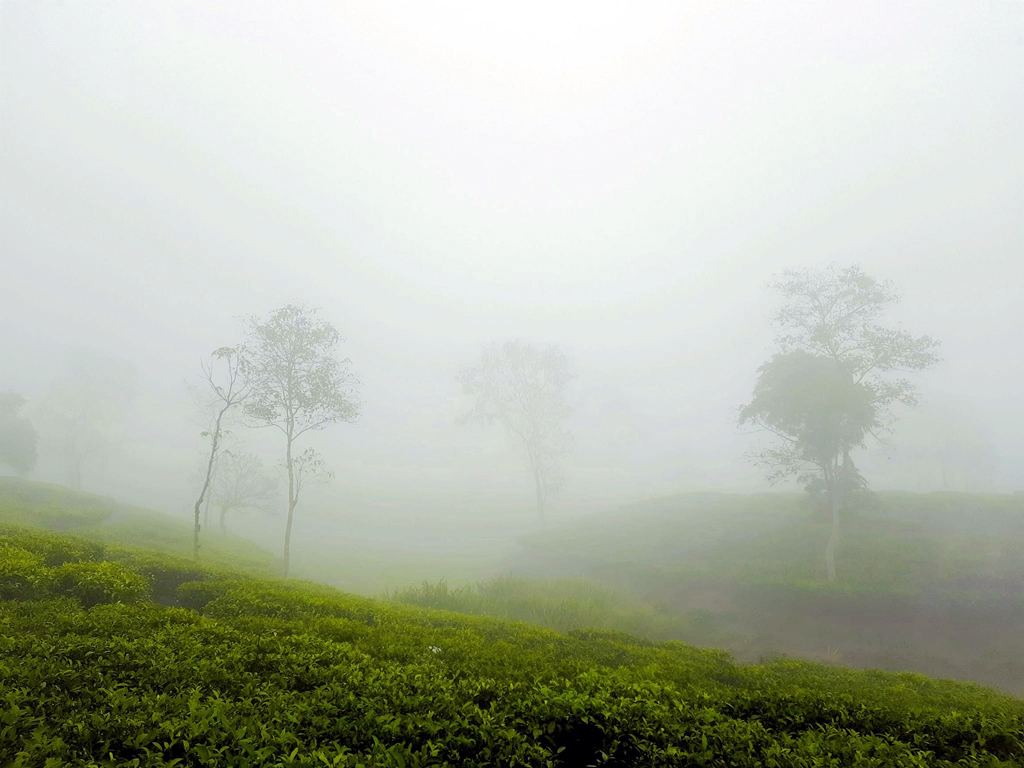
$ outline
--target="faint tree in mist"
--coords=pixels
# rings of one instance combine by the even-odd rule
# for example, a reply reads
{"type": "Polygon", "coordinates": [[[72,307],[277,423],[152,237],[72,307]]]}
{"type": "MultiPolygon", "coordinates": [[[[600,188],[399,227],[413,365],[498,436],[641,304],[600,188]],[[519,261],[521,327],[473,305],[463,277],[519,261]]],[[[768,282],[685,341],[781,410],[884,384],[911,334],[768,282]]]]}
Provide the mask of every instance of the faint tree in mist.
{"type": "Polygon", "coordinates": [[[787,270],[772,285],[784,297],[784,303],[773,318],[779,331],[776,341],[782,351],[799,350],[831,358],[841,365],[857,384],[863,384],[871,394],[871,400],[878,413],[880,429],[887,430],[895,420],[892,408],[898,404],[913,406],[918,402],[916,385],[903,374],[929,369],[941,360],[938,352],[939,342],[926,335],[915,336],[901,329],[888,328],[876,322],[888,309],[901,300],[891,281],[880,281],[865,274],[858,265],[841,268],[832,265],[818,270],[787,270]]]}
{"type": "Polygon", "coordinates": [[[863,446],[867,436],[878,423],[870,389],[862,383],[855,382],[849,372],[833,359],[799,350],[777,354],[761,367],[751,403],[740,411],[740,424],[753,424],[780,437],[779,444],[766,449],[757,456],[757,464],[766,470],[769,481],[773,483],[795,477],[810,490],[820,485],[826,493],[831,512],[832,527],[825,553],[826,574],[830,581],[835,579],[835,552],[839,536],[840,500],[865,484],[849,457],[851,449],[863,446]]]}
{"type": "Polygon", "coordinates": [[[137,392],[137,377],[135,369],[128,363],[80,351],[69,354],[65,362],[63,373],[52,389],[33,406],[34,420],[39,429],[43,447],[58,454],[64,466],[66,485],[75,490],[82,490],[83,467],[96,462],[108,453],[115,442],[115,433],[137,392]]]}
{"type": "Polygon", "coordinates": [[[359,382],[350,369],[350,361],[339,356],[341,338],[334,325],[317,317],[317,310],[302,305],[290,305],[273,311],[265,318],[250,317],[247,322],[248,337],[245,346],[245,366],[253,385],[253,395],[245,404],[245,411],[256,426],[276,428],[283,434],[285,445],[284,467],[288,482],[288,502],[284,549],[283,573],[288,576],[290,561],[290,544],[294,513],[302,489],[316,482],[325,482],[332,477],[320,456],[311,446],[296,455],[296,442],[308,432],[320,430],[339,422],[355,422],[361,410],[354,391],[359,382]]]}
{"type": "Polygon", "coordinates": [[[212,416],[208,428],[202,432],[202,436],[210,440],[208,456],[200,492],[194,506],[193,550],[195,558],[199,556],[200,521],[201,509],[211,486],[223,443],[227,433],[227,420],[230,411],[244,403],[251,393],[243,361],[236,347],[221,347],[213,352],[209,361],[201,363],[202,377],[206,385],[204,392],[205,400],[202,404],[212,416]]]}
{"type": "MultiPolygon", "coordinates": [[[[758,455],[757,461],[770,467],[769,479],[796,474],[807,480],[807,474],[792,468],[805,460],[819,469],[833,515],[832,531],[827,548],[827,571],[830,579],[835,577],[834,554],[838,542],[840,509],[853,491],[867,488],[850,455],[870,435],[880,439],[880,435],[893,429],[896,405],[913,406],[918,402],[917,387],[905,374],[925,370],[939,362],[938,341],[881,325],[878,321],[889,308],[900,301],[892,282],[875,280],[856,265],[843,268],[831,265],[822,269],[786,270],[772,284],[785,300],[773,319],[779,330],[776,342],[782,352],[761,368],[754,400],[741,411],[741,423],[754,423],[791,442],[758,455]],[[817,448],[807,453],[807,446],[830,433],[831,444],[841,451],[834,464],[817,448]],[[803,366],[812,380],[804,384],[789,374],[803,366]],[[800,414],[807,424],[794,426],[794,414],[800,414]],[[832,392],[815,391],[814,381],[832,392]],[[822,360],[832,361],[831,369],[823,368],[822,360]],[[812,438],[806,429],[818,430],[812,438]]],[[[820,485],[808,482],[809,491],[820,485]]]]}
{"type": "Polygon", "coordinates": [[[267,473],[259,456],[249,453],[225,450],[220,456],[210,495],[214,505],[219,511],[218,519],[221,532],[226,533],[225,519],[228,512],[250,509],[259,510],[270,513],[277,500],[278,479],[267,473]]]}
{"type": "Polygon", "coordinates": [[[8,465],[20,474],[28,474],[36,465],[38,436],[34,427],[29,419],[19,414],[26,402],[25,397],[11,391],[0,393],[0,465],[8,465]]]}
{"type": "Polygon", "coordinates": [[[564,483],[563,462],[571,443],[571,436],[566,425],[572,411],[566,400],[568,385],[575,377],[568,358],[558,346],[538,347],[518,341],[485,345],[478,365],[461,371],[458,376],[464,394],[473,398],[472,408],[458,419],[460,423],[477,422],[487,424],[500,422],[525,452],[535,487],[536,506],[541,523],[545,523],[545,506],[549,495],[560,489],[564,483]]]}

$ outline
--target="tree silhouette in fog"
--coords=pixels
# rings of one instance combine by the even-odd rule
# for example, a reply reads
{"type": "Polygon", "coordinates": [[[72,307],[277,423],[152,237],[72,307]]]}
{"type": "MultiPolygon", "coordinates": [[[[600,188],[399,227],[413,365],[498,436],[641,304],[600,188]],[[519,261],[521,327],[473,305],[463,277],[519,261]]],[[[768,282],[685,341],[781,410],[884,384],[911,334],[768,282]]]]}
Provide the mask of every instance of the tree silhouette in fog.
{"type": "Polygon", "coordinates": [[[840,511],[856,491],[868,487],[851,458],[852,451],[865,445],[866,438],[892,431],[898,405],[913,406],[918,402],[916,385],[905,375],[929,368],[939,362],[938,342],[927,336],[915,336],[902,329],[886,327],[877,321],[900,298],[891,282],[874,279],[856,265],[843,268],[831,265],[821,269],[786,270],[772,284],[785,300],[773,319],[779,331],[776,341],[780,351],[760,369],[752,401],[741,410],[739,423],[756,425],[777,435],[782,443],[756,454],[756,461],[765,468],[772,483],[795,475],[810,490],[824,490],[831,511],[832,527],[825,554],[827,577],[835,579],[834,555],[838,544],[840,511]]]}
{"type": "Polygon", "coordinates": [[[571,436],[565,424],[572,413],[566,399],[568,385],[575,378],[569,359],[558,346],[537,347],[517,340],[501,344],[493,343],[485,346],[478,365],[461,371],[458,376],[464,393],[473,399],[473,406],[459,418],[460,422],[501,423],[525,453],[534,483],[536,506],[540,521],[544,524],[547,498],[564,484],[564,459],[571,443],[571,436]]]}
{"type": "Polygon", "coordinates": [[[26,474],[34,468],[37,458],[37,433],[30,420],[19,414],[26,402],[24,397],[14,392],[2,392],[0,396],[0,464],[9,466],[21,474],[26,474]]]}
{"type": "Polygon", "coordinates": [[[245,411],[255,425],[278,430],[284,438],[284,467],[288,483],[288,501],[284,548],[283,573],[288,576],[290,564],[290,545],[294,514],[302,489],[313,483],[327,481],[332,477],[320,455],[311,446],[299,453],[295,444],[308,432],[322,430],[338,422],[355,422],[361,409],[355,391],[358,381],[350,369],[350,361],[340,356],[341,336],[333,325],[317,316],[317,310],[303,305],[289,305],[272,311],[266,318],[250,317],[247,322],[248,335],[243,351],[244,365],[252,385],[252,396],[245,402],[245,411]]]}

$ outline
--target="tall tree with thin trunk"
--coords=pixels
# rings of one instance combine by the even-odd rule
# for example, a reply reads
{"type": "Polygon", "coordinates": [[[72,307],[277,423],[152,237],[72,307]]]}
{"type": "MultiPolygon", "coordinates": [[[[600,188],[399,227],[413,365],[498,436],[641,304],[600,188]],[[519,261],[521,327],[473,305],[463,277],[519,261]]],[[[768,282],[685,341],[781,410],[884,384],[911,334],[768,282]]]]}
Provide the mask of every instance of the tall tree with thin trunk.
{"type": "Polygon", "coordinates": [[[820,485],[825,491],[831,513],[832,526],[825,552],[826,575],[830,581],[835,579],[835,552],[838,542],[841,499],[863,482],[849,457],[851,450],[864,445],[865,438],[878,423],[871,390],[862,383],[855,382],[849,373],[833,359],[799,350],[777,354],[761,367],[751,403],[740,411],[740,424],[753,424],[776,435],[781,441],[758,454],[758,463],[765,468],[772,483],[794,476],[810,489],[820,485]]]}
{"type": "Polygon", "coordinates": [[[569,359],[558,346],[537,347],[517,340],[501,344],[493,343],[484,347],[479,365],[463,370],[458,376],[464,393],[474,400],[470,410],[460,417],[460,422],[501,423],[525,453],[534,483],[536,506],[540,522],[544,524],[546,517],[546,503],[550,494],[558,490],[564,482],[563,460],[571,443],[571,437],[566,424],[572,412],[566,398],[569,383],[575,378],[569,359]]]}
{"type": "MultiPolygon", "coordinates": [[[[841,373],[842,387],[856,386],[859,398],[862,394],[874,411],[866,433],[879,439],[894,427],[897,405],[914,406],[918,403],[917,387],[906,375],[925,370],[939,363],[938,342],[928,336],[915,336],[903,329],[888,327],[878,322],[901,299],[893,284],[873,278],[856,265],[841,268],[833,264],[821,269],[787,270],[775,279],[772,287],[782,295],[784,302],[773,318],[778,331],[776,342],[782,353],[800,352],[832,361],[841,373]]],[[[832,560],[838,543],[840,513],[852,491],[866,486],[851,457],[851,452],[861,444],[854,441],[843,446],[835,471],[835,481],[827,490],[832,511],[832,532],[826,549],[832,560]]],[[[771,428],[764,420],[758,422],[753,403],[745,409],[747,418],[743,421],[771,428]]],[[[770,465],[782,456],[772,457],[770,451],[757,457],[770,465]]],[[[829,568],[830,578],[835,573],[834,562],[829,568]]],[[[827,475],[820,480],[828,486],[827,475]]]]}
{"type": "Polygon", "coordinates": [[[194,507],[194,558],[199,556],[201,526],[200,522],[201,508],[209,492],[215,469],[227,430],[227,419],[231,410],[244,402],[251,392],[246,376],[245,367],[236,347],[222,347],[213,352],[210,360],[201,363],[202,377],[206,385],[205,391],[207,396],[206,407],[212,415],[210,426],[201,435],[209,441],[209,451],[202,486],[194,507]]]}
{"type": "Polygon", "coordinates": [[[309,484],[330,479],[323,461],[312,447],[298,453],[296,443],[309,432],[321,430],[339,422],[354,422],[358,417],[360,408],[355,391],[358,381],[350,369],[350,361],[339,356],[341,337],[332,324],[318,317],[316,309],[301,305],[290,305],[273,311],[265,318],[251,317],[247,322],[248,338],[245,347],[245,363],[252,382],[253,392],[244,409],[255,425],[277,429],[284,438],[284,467],[288,483],[288,501],[284,548],[283,572],[287,578],[290,565],[290,546],[294,515],[301,491],[309,484]]]}

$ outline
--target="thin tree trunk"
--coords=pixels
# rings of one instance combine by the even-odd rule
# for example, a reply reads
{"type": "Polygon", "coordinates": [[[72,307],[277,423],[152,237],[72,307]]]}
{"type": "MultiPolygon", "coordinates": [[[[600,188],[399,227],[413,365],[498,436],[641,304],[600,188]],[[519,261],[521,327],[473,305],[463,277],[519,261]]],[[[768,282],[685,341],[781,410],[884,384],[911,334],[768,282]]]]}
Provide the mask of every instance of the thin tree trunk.
{"type": "Polygon", "coordinates": [[[546,521],[545,510],[545,502],[542,479],[539,470],[534,469],[533,473],[535,482],[536,502],[538,512],[541,525],[545,525],[546,521]]]}
{"type": "MultiPolygon", "coordinates": [[[[202,527],[209,529],[210,517],[210,508],[213,494],[212,491],[207,495],[204,507],[202,527]]],[[[211,485],[215,483],[217,471],[216,462],[211,480],[211,485]]]]}
{"type": "Polygon", "coordinates": [[[283,567],[283,574],[284,578],[288,578],[290,559],[290,542],[292,529],[294,509],[296,504],[294,470],[292,459],[292,441],[291,436],[289,433],[286,451],[286,463],[288,478],[288,511],[284,544],[283,567]]]}
{"type": "Polygon", "coordinates": [[[205,497],[209,489],[214,463],[219,445],[222,417],[227,410],[225,406],[218,414],[211,439],[211,448],[203,487],[194,507],[194,537],[193,544],[195,560],[199,555],[199,540],[201,527],[200,520],[201,508],[205,497]]]}
{"type": "Polygon", "coordinates": [[[835,476],[833,475],[827,479],[828,485],[828,494],[830,505],[832,522],[830,536],[825,551],[825,563],[828,582],[834,582],[836,578],[835,553],[839,537],[839,524],[840,506],[838,500],[835,476]]]}
{"type": "Polygon", "coordinates": [[[226,507],[221,507],[219,515],[219,525],[222,535],[226,535],[225,517],[227,511],[226,507]]]}

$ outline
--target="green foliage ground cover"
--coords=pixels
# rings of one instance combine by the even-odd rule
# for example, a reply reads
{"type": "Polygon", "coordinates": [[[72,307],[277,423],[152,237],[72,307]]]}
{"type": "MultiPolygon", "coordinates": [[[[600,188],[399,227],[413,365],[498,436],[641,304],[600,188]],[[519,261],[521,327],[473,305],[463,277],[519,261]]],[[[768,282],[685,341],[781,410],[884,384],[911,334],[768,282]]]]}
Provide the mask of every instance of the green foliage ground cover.
{"type": "Polygon", "coordinates": [[[794,494],[687,494],[626,506],[617,512],[528,537],[525,542],[534,549],[636,572],[651,580],[677,584],[712,582],[790,590],[794,595],[807,594],[915,596],[938,587],[956,593],[970,578],[1024,583],[1024,496],[948,493],[878,493],[874,506],[851,511],[845,516],[837,562],[839,577],[835,583],[826,582],[822,556],[830,525],[827,514],[816,514],[805,497],[794,494]]]}
{"type": "MultiPolygon", "coordinates": [[[[191,557],[192,551],[192,532],[190,527],[179,520],[149,509],[120,503],[111,498],[75,491],[56,485],[35,482],[13,477],[0,477],[0,527],[6,523],[49,530],[73,532],[77,539],[140,548],[166,554],[191,557]]],[[[217,535],[203,538],[200,561],[206,564],[267,573],[275,573],[279,567],[272,555],[244,539],[217,535]]]]}
{"type": "MultiPolygon", "coordinates": [[[[436,583],[427,582],[388,594],[389,598],[400,603],[473,615],[482,615],[534,624],[565,633],[583,629],[612,630],[655,641],[680,638],[699,630],[707,645],[715,645],[714,617],[706,614],[684,616],[667,613],[629,592],[585,578],[531,579],[512,576],[502,576],[486,581],[450,587],[444,579],[436,583]]],[[[729,638],[723,628],[717,639],[723,642],[729,638]]]]}
{"type": "Polygon", "coordinates": [[[532,625],[355,597],[316,584],[273,580],[251,571],[216,568],[165,553],[7,524],[0,532],[0,765],[25,766],[646,766],[1007,766],[1024,764],[1024,702],[979,687],[932,680],[917,675],[858,672],[792,661],[740,666],[724,652],[696,649],[678,642],[654,643],[611,631],[581,629],[565,634],[532,625]]]}

